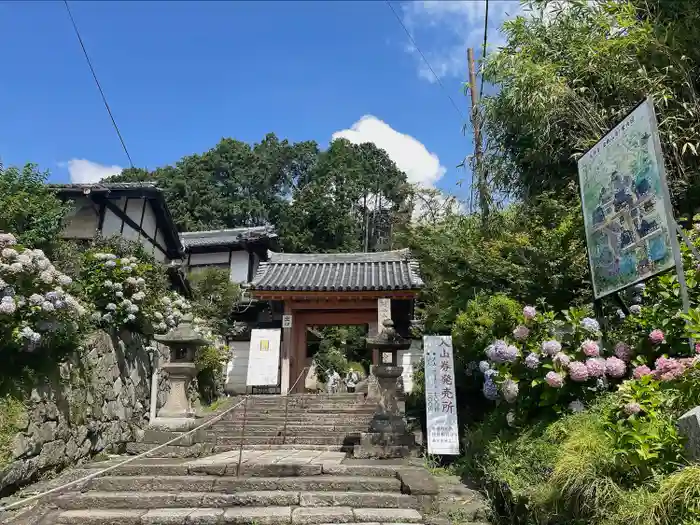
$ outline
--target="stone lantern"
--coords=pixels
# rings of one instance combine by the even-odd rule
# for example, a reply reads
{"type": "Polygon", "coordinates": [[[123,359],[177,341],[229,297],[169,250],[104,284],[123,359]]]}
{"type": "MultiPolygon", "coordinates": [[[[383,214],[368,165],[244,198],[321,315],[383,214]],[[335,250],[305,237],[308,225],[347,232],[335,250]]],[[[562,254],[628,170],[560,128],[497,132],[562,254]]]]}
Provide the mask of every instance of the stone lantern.
{"type": "Polygon", "coordinates": [[[399,457],[407,455],[414,442],[413,436],[407,434],[406,425],[398,405],[397,380],[403,372],[403,367],[397,365],[397,355],[399,350],[407,350],[411,344],[411,340],[402,338],[395,330],[393,321],[389,319],[384,321],[384,328],[377,336],[365,338],[369,349],[378,351],[380,358],[380,364],[375,366],[373,372],[378,382],[378,403],[377,408],[369,427],[369,432],[361,434],[360,444],[355,446],[354,456],[367,458],[371,457],[382,458],[399,457]]]}
{"type": "Polygon", "coordinates": [[[151,426],[162,427],[172,430],[186,430],[192,427],[195,420],[195,416],[189,401],[188,392],[189,385],[197,372],[195,362],[195,354],[198,348],[211,344],[198,332],[194,330],[192,323],[192,314],[187,314],[182,319],[178,326],[163,336],[154,336],[155,340],[164,344],[170,349],[170,361],[162,366],[163,370],[167,373],[167,379],[169,383],[169,390],[167,401],[159,411],[151,426]]]}

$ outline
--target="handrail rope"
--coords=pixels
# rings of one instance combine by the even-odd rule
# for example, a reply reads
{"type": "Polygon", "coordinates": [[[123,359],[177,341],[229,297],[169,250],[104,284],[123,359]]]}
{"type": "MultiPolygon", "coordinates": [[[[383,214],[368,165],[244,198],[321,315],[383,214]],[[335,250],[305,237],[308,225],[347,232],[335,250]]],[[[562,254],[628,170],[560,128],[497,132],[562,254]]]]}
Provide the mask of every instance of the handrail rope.
{"type": "Polygon", "coordinates": [[[148,455],[174,443],[185,437],[221,420],[224,416],[242,404],[247,401],[248,396],[244,396],[244,399],[224,411],[220,414],[209,419],[197,427],[166,442],[136,456],[131,457],[117,464],[73,481],[27,498],[0,508],[0,512],[5,512],[61,490],[93,479],[105,473],[109,472],[148,455]]]}
{"type": "Polygon", "coordinates": [[[302,368],[302,369],[292,387],[288,389],[285,395],[285,416],[283,429],[282,436],[282,445],[286,444],[286,435],[288,420],[289,394],[294,390],[305,371],[310,368],[306,366],[302,368]]]}

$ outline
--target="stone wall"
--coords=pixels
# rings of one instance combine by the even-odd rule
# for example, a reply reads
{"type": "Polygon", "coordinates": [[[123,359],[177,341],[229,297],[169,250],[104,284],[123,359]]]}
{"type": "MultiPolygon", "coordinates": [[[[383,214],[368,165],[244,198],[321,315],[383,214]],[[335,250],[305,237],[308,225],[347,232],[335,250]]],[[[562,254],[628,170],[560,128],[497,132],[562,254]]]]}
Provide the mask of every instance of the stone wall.
{"type": "MultiPolygon", "coordinates": [[[[51,471],[56,471],[79,462],[101,452],[117,450],[127,442],[135,440],[148,423],[151,392],[152,364],[150,351],[139,337],[126,333],[114,336],[99,331],[91,337],[83,351],[72,356],[58,367],[52,377],[46,377],[19,401],[24,407],[11,423],[16,433],[4,440],[9,450],[0,450],[0,493],[6,493],[51,471]]],[[[159,405],[164,402],[166,382],[159,380],[159,405]]],[[[161,365],[167,358],[167,351],[158,344],[161,365]]]]}

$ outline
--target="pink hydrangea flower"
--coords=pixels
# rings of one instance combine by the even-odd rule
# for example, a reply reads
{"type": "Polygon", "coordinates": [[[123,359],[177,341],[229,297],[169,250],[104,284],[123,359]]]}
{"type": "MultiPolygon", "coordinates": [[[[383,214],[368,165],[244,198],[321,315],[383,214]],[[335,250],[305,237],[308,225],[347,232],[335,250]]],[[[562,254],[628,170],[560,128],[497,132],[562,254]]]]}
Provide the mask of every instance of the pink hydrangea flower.
{"type": "Polygon", "coordinates": [[[633,371],[633,376],[635,379],[639,379],[644,376],[652,374],[652,370],[646,365],[642,365],[635,367],[633,371]]]}
{"type": "Polygon", "coordinates": [[[624,405],[623,409],[625,413],[629,416],[630,415],[637,414],[642,411],[641,410],[641,406],[637,403],[628,403],[624,405]]]}
{"type": "Polygon", "coordinates": [[[660,330],[658,329],[654,329],[649,335],[649,339],[651,343],[657,345],[663,343],[665,339],[664,333],[660,330]]]}
{"type": "Polygon", "coordinates": [[[601,358],[588,358],[585,363],[590,377],[603,377],[605,374],[605,360],[601,358]]]}
{"type": "Polygon", "coordinates": [[[654,374],[655,378],[667,381],[675,379],[684,373],[688,365],[682,360],[672,358],[660,357],[656,360],[654,374]]]}
{"type": "Polygon", "coordinates": [[[571,361],[571,359],[569,356],[562,352],[558,352],[554,357],[553,359],[554,363],[558,364],[564,367],[567,367],[571,361]]]}
{"type": "Polygon", "coordinates": [[[524,325],[520,325],[514,329],[513,332],[513,336],[516,340],[520,340],[520,341],[524,340],[528,337],[529,333],[529,329],[525,326],[524,325]]]}
{"type": "Polygon", "coordinates": [[[614,352],[616,356],[620,359],[624,361],[629,361],[632,357],[633,353],[631,347],[627,344],[623,342],[618,342],[614,348],[614,352]]]}
{"type": "Polygon", "coordinates": [[[569,371],[569,375],[573,381],[578,382],[582,382],[587,381],[589,377],[589,373],[586,365],[579,361],[575,361],[570,363],[568,367],[569,371]]]}
{"type": "Polygon", "coordinates": [[[695,352],[698,354],[700,354],[700,343],[696,343],[695,346],[695,352]]]}
{"type": "Polygon", "coordinates": [[[617,357],[613,357],[606,358],[605,365],[606,373],[611,377],[615,378],[619,378],[624,376],[626,371],[626,366],[625,362],[617,357]]]}
{"type": "Polygon", "coordinates": [[[531,306],[525,306],[523,310],[523,315],[526,320],[531,320],[535,318],[537,313],[535,307],[531,306]]]}
{"type": "Polygon", "coordinates": [[[563,385],[563,377],[559,374],[555,372],[551,371],[546,374],[545,379],[549,386],[556,388],[561,388],[563,385]]]}
{"type": "Polygon", "coordinates": [[[598,345],[595,341],[590,340],[586,340],[582,343],[581,348],[584,354],[589,357],[598,357],[600,354],[600,349],[598,345]]]}

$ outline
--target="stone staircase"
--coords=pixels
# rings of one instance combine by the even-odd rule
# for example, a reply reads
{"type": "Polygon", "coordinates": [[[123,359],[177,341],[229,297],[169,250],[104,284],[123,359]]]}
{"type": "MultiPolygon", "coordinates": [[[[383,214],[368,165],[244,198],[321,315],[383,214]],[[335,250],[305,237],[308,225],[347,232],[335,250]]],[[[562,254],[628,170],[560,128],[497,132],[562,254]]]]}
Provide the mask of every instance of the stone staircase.
{"type": "MultiPolygon", "coordinates": [[[[376,409],[376,404],[366,400],[363,394],[295,394],[288,397],[276,395],[249,396],[245,407],[241,405],[225,415],[222,419],[177,443],[162,450],[161,455],[168,457],[190,457],[235,450],[242,446],[248,449],[265,449],[286,448],[321,450],[352,451],[354,445],[359,442],[360,432],[366,432],[376,409]]],[[[133,455],[145,452],[154,446],[171,440],[178,433],[149,430],[145,432],[141,442],[129,444],[127,451],[133,455]]],[[[234,405],[244,398],[233,398],[230,403],[234,405]]]]}
{"type": "MultiPolygon", "coordinates": [[[[299,450],[244,450],[239,464],[239,452],[235,451],[195,460],[158,458],[137,460],[96,478],[68,488],[45,502],[41,513],[29,512],[35,519],[16,517],[9,523],[27,525],[163,525],[167,524],[308,525],[343,523],[425,523],[424,513],[433,511],[437,500],[435,483],[428,471],[420,467],[347,459],[342,452],[299,450]]],[[[72,480],[117,464],[124,458],[115,458],[71,471],[72,480]]]]}

